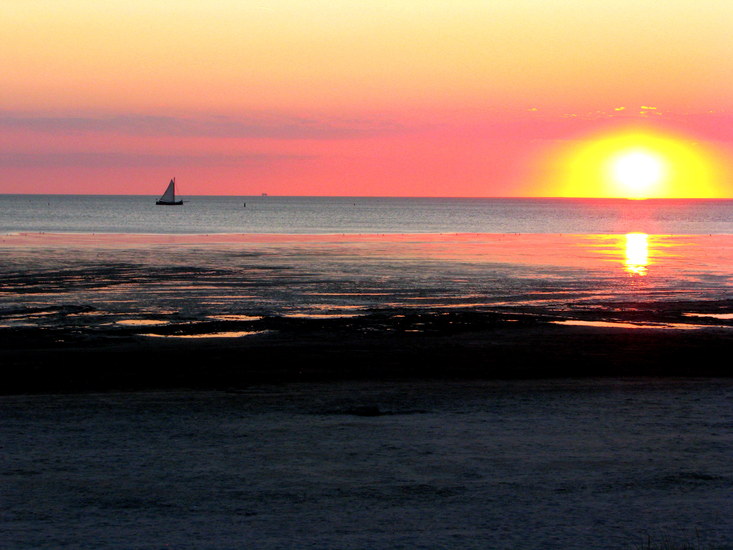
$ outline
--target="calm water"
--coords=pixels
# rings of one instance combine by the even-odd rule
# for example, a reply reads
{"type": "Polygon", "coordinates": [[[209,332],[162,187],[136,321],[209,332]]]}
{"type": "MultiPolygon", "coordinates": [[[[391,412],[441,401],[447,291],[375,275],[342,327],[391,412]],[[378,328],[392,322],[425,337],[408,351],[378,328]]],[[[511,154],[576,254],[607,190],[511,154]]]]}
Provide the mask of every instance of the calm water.
{"type": "Polygon", "coordinates": [[[312,234],[335,233],[564,233],[587,234],[641,232],[657,234],[733,234],[733,200],[660,200],[498,199],[390,198],[224,197],[189,197],[187,203],[178,207],[155,206],[155,197],[127,196],[80,196],[0,195],[0,233],[24,232],[139,233],[209,234],[214,233],[269,233],[312,234]]]}

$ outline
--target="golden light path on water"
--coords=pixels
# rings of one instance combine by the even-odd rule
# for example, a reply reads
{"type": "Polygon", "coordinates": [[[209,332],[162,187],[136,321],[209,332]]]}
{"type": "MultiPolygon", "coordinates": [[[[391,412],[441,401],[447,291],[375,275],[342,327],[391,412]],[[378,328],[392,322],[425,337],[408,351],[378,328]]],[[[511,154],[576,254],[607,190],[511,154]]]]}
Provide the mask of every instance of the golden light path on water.
{"type": "Polygon", "coordinates": [[[625,236],[625,269],[629,274],[643,276],[647,275],[647,267],[649,263],[649,236],[644,233],[630,233],[625,236]]]}
{"type": "Polygon", "coordinates": [[[654,268],[655,275],[664,273],[667,278],[675,271],[683,267],[685,257],[690,256],[688,260],[698,263],[699,259],[692,257],[697,254],[696,244],[687,237],[681,236],[652,235],[641,232],[630,232],[625,234],[584,235],[579,237],[594,257],[615,266],[610,274],[614,271],[619,275],[623,273],[628,277],[638,278],[650,276],[650,268],[654,268]]]}

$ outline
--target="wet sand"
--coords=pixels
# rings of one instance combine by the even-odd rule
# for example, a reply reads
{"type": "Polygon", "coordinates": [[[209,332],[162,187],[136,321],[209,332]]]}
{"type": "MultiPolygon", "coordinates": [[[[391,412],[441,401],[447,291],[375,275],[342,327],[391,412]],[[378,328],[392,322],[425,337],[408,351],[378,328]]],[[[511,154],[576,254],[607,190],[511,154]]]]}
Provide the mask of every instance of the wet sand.
{"type": "Polygon", "coordinates": [[[368,337],[336,331],[300,331],[233,342],[189,341],[184,343],[156,342],[133,342],[122,344],[103,344],[92,342],[84,346],[38,346],[16,340],[11,348],[4,346],[0,354],[3,366],[2,393],[17,393],[185,388],[234,389],[258,383],[278,383],[295,381],[417,379],[490,379],[627,376],[731,376],[730,366],[720,359],[729,352],[733,340],[729,334],[693,333],[682,336],[656,331],[635,332],[631,329],[612,330],[544,327],[539,329],[473,330],[469,334],[417,336],[375,335],[368,337]]]}
{"type": "Polygon", "coordinates": [[[720,260],[732,246],[731,237],[651,237],[645,265],[630,265],[621,236],[444,236],[174,236],[5,235],[0,300],[0,393],[17,393],[176,388],[240,389],[251,384],[297,381],[415,379],[495,379],[618,376],[731,376],[732,370],[725,358],[733,343],[733,300],[729,299],[731,265],[720,260]]]}

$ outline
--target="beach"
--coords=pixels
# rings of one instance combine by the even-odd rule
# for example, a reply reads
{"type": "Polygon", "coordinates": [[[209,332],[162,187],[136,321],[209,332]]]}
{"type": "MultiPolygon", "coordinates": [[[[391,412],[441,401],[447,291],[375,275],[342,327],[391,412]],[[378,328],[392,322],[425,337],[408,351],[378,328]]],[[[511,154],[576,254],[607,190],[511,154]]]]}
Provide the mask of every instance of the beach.
{"type": "Polygon", "coordinates": [[[632,550],[652,541],[654,549],[664,542],[730,550],[733,531],[731,520],[730,430],[733,390],[730,379],[608,378],[503,381],[455,380],[356,381],[262,384],[227,390],[181,390],[1,396],[0,401],[0,437],[3,442],[2,489],[0,526],[7,549],[93,548],[266,549],[308,548],[329,549],[455,548],[511,550],[521,548],[632,550]]]}
{"type": "Polygon", "coordinates": [[[560,234],[164,234],[16,233],[1,237],[0,342],[0,436],[4,451],[0,528],[11,549],[178,547],[213,550],[233,548],[492,548],[633,549],[653,541],[730,550],[731,371],[725,357],[733,344],[730,235],[560,234]]]}

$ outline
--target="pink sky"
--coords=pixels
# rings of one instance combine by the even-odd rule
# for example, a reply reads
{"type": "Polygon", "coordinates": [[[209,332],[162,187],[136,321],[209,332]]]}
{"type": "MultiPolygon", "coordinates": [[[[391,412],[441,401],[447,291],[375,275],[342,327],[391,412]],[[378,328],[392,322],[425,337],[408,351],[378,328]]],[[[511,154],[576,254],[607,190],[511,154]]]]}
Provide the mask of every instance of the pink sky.
{"type": "MultiPolygon", "coordinates": [[[[272,0],[261,4],[230,1],[126,2],[102,6],[90,0],[3,2],[0,14],[8,30],[0,56],[5,72],[0,97],[0,193],[159,194],[169,179],[176,176],[180,194],[408,196],[524,196],[561,194],[577,150],[605,136],[648,130],[678,142],[711,166],[709,181],[696,187],[697,172],[685,172],[684,192],[694,197],[698,188],[713,196],[733,196],[730,179],[733,145],[733,71],[729,58],[733,5],[713,0],[670,0],[661,5],[643,0],[620,0],[610,3],[569,0],[443,1],[272,0]]],[[[587,196],[603,195],[589,168],[587,188],[572,191],[587,196]]]]}

